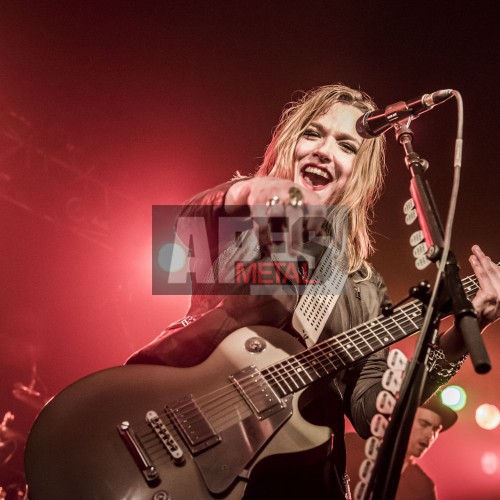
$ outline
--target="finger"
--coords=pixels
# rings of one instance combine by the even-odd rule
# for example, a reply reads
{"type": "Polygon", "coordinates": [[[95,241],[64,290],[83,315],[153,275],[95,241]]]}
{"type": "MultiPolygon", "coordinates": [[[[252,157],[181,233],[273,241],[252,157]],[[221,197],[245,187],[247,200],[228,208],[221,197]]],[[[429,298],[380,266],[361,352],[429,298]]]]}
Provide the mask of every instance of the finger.
{"type": "Polygon", "coordinates": [[[496,263],[492,261],[490,257],[484,254],[484,253],[478,245],[474,245],[472,248],[473,255],[476,259],[475,264],[482,267],[489,277],[492,282],[496,287],[500,287],[500,267],[496,263]]]}
{"type": "Polygon", "coordinates": [[[271,244],[268,223],[268,213],[267,215],[268,206],[261,204],[250,206],[251,214],[251,218],[253,223],[254,231],[257,236],[259,243],[262,247],[266,247],[271,244]]]}
{"type": "Polygon", "coordinates": [[[270,247],[272,243],[269,228],[268,221],[267,217],[252,217],[253,227],[254,227],[254,231],[257,236],[259,244],[263,249],[270,247]]]}
{"type": "Polygon", "coordinates": [[[267,212],[269,231],[270,235],[271,243],[275,245],[281,245],[285,240],[284,234],[286,225],[286,221],[285,206],[281,203],[277,203],[269,206],[267,212]]]}
{"type": "Polygon", "coordinates": [[[478,314],[479,321],[483,327],[499,318],[500,312],[499,303],[500,305],[500,270],[482,250],[475,244],[472,249],[472,254],[469,259],[477,278],[480,288],[472,302],[478,314]]]}
{"type": "Polygon", "coordinates": [[[304,210],[304,226],[306,230],[318,235],[323,235],[323,226],[326,220],[326,208],[322,205],[307,205],[304,210]]]}
{"type": "Polygon", "coordinates": [[[287,234],[286,232],[287,252],[294,255],[303,251],[304,240],[303,235],[304,215],[303,206],[297,206],[287,205],[285,211],[286,209],[287,234]]]}
{"type": "Polygon", "coordinates": [[[478,279],[478,282],[482,289],[490,291],[495,290],[500,294],[500,268],[487,256],[482,251],[476,244],[472,249],[472,254],[469,259],[472,267],[478,279]]]}

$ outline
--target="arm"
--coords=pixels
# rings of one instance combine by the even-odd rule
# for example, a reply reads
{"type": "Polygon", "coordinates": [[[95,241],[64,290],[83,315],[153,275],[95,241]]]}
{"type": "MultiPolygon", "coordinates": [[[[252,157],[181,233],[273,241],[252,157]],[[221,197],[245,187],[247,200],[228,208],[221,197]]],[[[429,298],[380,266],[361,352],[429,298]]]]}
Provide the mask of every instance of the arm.
{"type": "MultiPolygon", "coordinates": [[[[288,204],[290,188],[299,186],[288,180],[270,177],[238,178],[200,193],[187,200],[180,214],[176,228],[179,236],[185,243],[189,244],[189,238],[197,231],[202,230],[204,238],[208,237],[210,263],[214,262],[217,257],[230,243],[234,242],[234,234],[225,234],[219,230],[221,217],[240,217],[248,222],[248,228],[252,227],[262,247],[267,247],[273,244],[270,238],[270,218],[290,217],[291,222],[301,215],[308,213],[304,221],[306,230],[319,234],[326,215],[326,209],[314,192],[301,188],[302,202],[300,213],[288,204]],[[205,228],[193,230],[191,222],[195,219],[203,218],[205,228]],[[276,204],[269,206],[268,202],[272,199],[277,200],[276,204]]],[[[294,241],[295,248],[300,248],[303,241],[294,241]]],[[[301,240],[302,232],[295,233],[301,240]]]]}
{"type": "MultiPolygon", "coordinates": [[[[352,391],[350,408],[353,424],[360,435],[364,437],[369,436],[369,422],[375,412],[375,399],[381,388],[380,380],[386,368],[385,360],[375,354],[369,358],[362,367],[358,367],[356,372],[351,373],[355,383],[352,391]]],[[[493,263],[489,257],[484,254],[478,246],[473,246],[470,262],[477,277],[480,288],[472,303],[477,313],[480,325],[483,330],[500,318],[500,267],[493,263]]],[[[440,336],[439,346],[443,351],[445,359],[437,362],[435,370],[430,371],[424,391],[424,400],[434,393],[438,388],[446,383],[460,367],[466,354],[466,348],[461,335],[454,326],[440,336]],[[447,376],[439,375],[438,372],[448,372],[447,376]]]]}
{"type": "MultiPolygon", "coordinates": [[[[375,401],[377,396],[382,389],[381,380],[383,375],[387,369],[387,357],[389,350],[388,348],[373,354],[366,359],[357,363],[347,370],[345,399],[346,413],[359,435],[366,439],[370,434],[370,421],[376,412],[375,401]]],[[[380,314],[382,306],[392,304],[385,283],[380,275],[374,271],[372,280],[374,284],[368,291],[366,286],[360,291],[365,300],[364,308],[369,309],[369,318],[364,317],[363,322],[380,314]]],[[[357,299],[354,299],[354,306],[360,303],[357,299]]]]}

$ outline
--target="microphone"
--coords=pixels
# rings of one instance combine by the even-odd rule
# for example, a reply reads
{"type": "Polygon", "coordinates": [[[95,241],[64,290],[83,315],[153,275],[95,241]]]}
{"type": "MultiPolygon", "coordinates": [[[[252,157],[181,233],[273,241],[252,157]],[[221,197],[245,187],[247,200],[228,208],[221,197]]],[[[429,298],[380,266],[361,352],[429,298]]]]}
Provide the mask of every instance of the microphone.
{"type": "Polygon", "coordinates": [[[366,113],[359,118],[356,123],[356,129],[359,135],[366,139],[375,138],[389,130],[394,124],[410,116],[416,118],[425,112],[440,104],[450,98],[453,94],[453,89],[437,90],[431,94],[426,94],[407,101],[401,101],[388,106],[383,110],[377,109],[366,113]]]}

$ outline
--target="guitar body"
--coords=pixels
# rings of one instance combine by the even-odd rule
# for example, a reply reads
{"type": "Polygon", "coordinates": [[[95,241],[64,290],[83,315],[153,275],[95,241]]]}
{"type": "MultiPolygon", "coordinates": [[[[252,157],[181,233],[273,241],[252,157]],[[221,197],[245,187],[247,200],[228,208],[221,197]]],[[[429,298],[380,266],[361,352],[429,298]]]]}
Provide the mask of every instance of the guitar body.
{"type": "MultiPolygon", "coordinates": [[[[299,413],[300,391],[283,399],[269,408],[260,406],[260,400],[247,399],[245,391],[238,391],[237,386],[245,383],[246,377],[233,382],[228,377],[254,364],[259,370],[304,349],[289,335],[277,329],[266,327],[240,328],[226,338],[206,361],[194,367],[179,368],[151,365],[136,365],[115,367],[92,374],[70,385],[49,402],[39,415],[29,434],[25,456],[25,467],[30,499],[34,500],[103,499],[170,499],[243,498],[248,482],[255,476],[263,480],[281,458],[286,467],[297,457],[304,456],[308,461],[321,460],[330,452],[331,431],[326,427],[310,425],[299,413]],[[159,416],[167,433],[166,444],[146,421],[146,414],[152,410],[159,416]],[[148,478],[142,461],[154,466],[157,477],[148,478]],[[126,429],[127,440],[118,429],[126,429]],[[142,456],[137,450],[145,450],[146,457],[142,456]],[[189,412],[183,409],[188,404],[189,412]]],[[[250,380],[259,376],[251,373],[250,380]]]]}
{"type": "MultiPolygon", "coordinates": [[[[144,500],[238,498],[272,499],[305,497],[296,490],[297,479],[309,487],[314,481],[311,473],[316,463],[326,458],[331,450],[331,430],[323,425],[311,425],[299,413],[318,395],[309,393],[319,387],[312,382],[325,380],[339,370],[418,331],[422,325],[421,304],[412,301],[394,311],[390,317],[381,316],[306,349],[294,338],[278,329],[267,327],[242,328],[229,335],[203,363],[189,368],[179,368],[151,365],[137,365],[116,367],[90,375],[69,386],[48,403],[38,417],[29,434],[25,455],[25,471],[31,500],[144,500]]],[[[472,298],[479,286],[474,275],[462,280],[468,299],[472,298]]]]}

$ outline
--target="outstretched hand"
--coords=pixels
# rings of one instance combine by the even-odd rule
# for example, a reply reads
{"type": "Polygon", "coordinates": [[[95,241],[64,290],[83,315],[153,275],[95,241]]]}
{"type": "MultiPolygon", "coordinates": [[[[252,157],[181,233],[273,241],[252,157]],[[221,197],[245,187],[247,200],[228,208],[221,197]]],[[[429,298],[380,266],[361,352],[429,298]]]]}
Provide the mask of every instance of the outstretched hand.
{"type": "Polygon", "coordinates": [[[254,177],[254,178],[238,182],[232,185],[226,194],[225,203],[225,211],[230,215],[240,215],[242,207],[246,207],[246,213],[252,220],[261,246],[269,248],[280,241],[276,241],[272,236],[280,233],[284,234],[287,240],[287,250],[301,249],[303,242],[303,230],[317,234],[321,234],[323,224],[326,214],[326,209],[315,192],[304,188],[289,180],[271,177],[254,177]],[[285,225],[287,231],[282,231],[285,225]]]}

